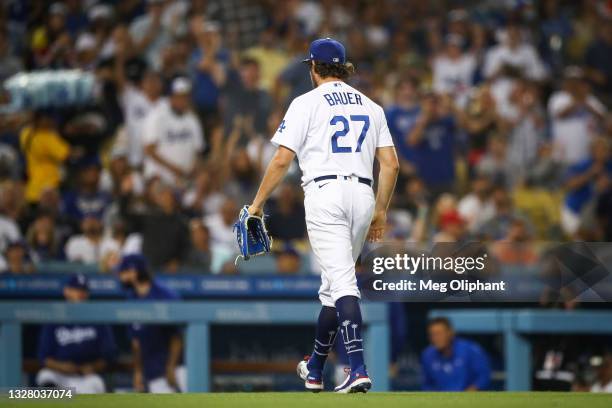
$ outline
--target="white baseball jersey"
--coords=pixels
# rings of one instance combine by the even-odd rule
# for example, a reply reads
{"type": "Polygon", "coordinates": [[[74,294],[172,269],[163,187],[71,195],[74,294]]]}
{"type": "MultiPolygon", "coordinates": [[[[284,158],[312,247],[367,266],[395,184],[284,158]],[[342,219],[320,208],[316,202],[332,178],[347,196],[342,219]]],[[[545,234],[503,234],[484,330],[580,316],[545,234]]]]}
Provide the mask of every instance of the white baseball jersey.
{"type": "Polygon", "coordinates": [[[394,146],[388,129],[383,109],[360,92],[342,81],[325,83],[309,92],[294,99],[272,140],[272,144],[285,146],[296,153],[303,174],[302,181],[304,186],[315,178],[326,175],[357,176],[372,180],[373,164],[377,147],[394,146]]]}
{"type": "MultiPolygon", "coordinates": [[[[191,112],[187,112],[181,115],[176,114],[171,108],[168,102],[164,101],[151,111],[146,120],[143,145],[155,144],[157,153],[163,158],[186,172],[192,171],[196,163],[198,152],[202,151],[204,147],[203,131],[197,117],[191,112]]],[[[173,173],[153,160],[147,157],[145,161],[144,173],[146,178],[157,176],[169,183],[175,183],[175,177],[173,173]]]]}
{"type": "Polygon", "coordinates": [[[273,144],[285,146],[296,153],[303,173],[302,179],[305,193],[304,203],[309,240],[317,263],[321,270],[322,283],[318,293],[322,305],[333,307],[338,299],[345,296],[360,297],[355,274],[355,263],[362,249],[371,221],[375,204],[374,194],[370,183],[359,182],[359,178],[373,179],[373,166],[376,148],[394,146],[391,137],[382,108],[361,93],[345,83],[339,81],[325,83],[293,101],[272,140],[273,144]],[[314,180],[319,176],[338,176],[334,179],[314,180]]]}

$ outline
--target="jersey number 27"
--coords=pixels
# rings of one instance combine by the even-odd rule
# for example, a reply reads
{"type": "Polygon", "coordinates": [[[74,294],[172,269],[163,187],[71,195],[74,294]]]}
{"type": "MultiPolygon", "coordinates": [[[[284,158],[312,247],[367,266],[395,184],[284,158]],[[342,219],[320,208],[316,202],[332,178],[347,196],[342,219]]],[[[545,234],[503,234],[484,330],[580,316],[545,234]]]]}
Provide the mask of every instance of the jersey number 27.
{"type": "MultiPolygon", "coordinates": [[[[334,126],[338,124],[342,124],[342,129],[338,130],[332,135],[331,139],[332,153],[351,153],[353,148],[346,146],[338,146],[338,138],[346,136],[349,131],[349,121],[345,116],[338,115],[331,118],[330,125],[334,126]]],[[[355,150],[355,152],[361,152],[361,146],[365,138],[370,125],[370,120],[368,115],[350,115],[350,122],[362,122],[363,126],[360,133],[355,150]]]]}

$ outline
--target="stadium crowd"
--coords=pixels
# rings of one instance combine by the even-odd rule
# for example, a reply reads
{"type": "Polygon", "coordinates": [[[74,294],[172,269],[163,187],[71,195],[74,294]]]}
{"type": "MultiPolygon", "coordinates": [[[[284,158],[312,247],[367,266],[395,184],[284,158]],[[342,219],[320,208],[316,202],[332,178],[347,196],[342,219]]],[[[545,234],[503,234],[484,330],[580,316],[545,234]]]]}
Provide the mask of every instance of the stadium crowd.
{"type": "MultiPolygon", "coordinates": [[[[126,254],[141,253],[156,273],[244,274],[247,264],[233,265],[237,250],[232,228],[240,207],[250,201],[274,148],[269,142],[292,99],[312,88],[304,58],[311,39],[328,36],[342,41],[357,71],[350,83],[384,107],[401,163],[401,172],[389,217],[388,240],[421,243],[486,241],[499,261],[509,265],[535,265],[541,258],[539,243],[580,240],[609,242],[612,238],[612,41],[612,2],[600,0],[567,1],[559,0],[372,1],[332,0],[65,0],[61,1],[7,0],[0,5],[0,83],[22,71],[78,69],[96,76],[96,99],[85,105],[0,113],[0,272],[19,274],[47,271],[53,263],[78,266],[78,272],[112,272],[126,254]]],[[[316,273],[307,245],[299,168],[296,163],[266,209],[276,257],[270,268],[281,274],[316,273]]],[[[73,334],[88,337],[96,352],[59,369],[84,376],[87,386],[97,391],[105,387],[93,374],[103,370],[115,344],[106,327],[69,328],[73,334]]],[[[488,383],[489,366],[484,357],[468,343],[461,343],[461,352],[472,357],[483,374],[455,382],[429,374],[424,386],[429,389],[464,389],[488,383]]],[[[429,327],[432,345],[423,356],[424,371],[445,360],[453,334],[448,322],[440,319],[429,327]]],[[[40,355],[47,368],[56,369],[63,363],[50,333],[57,328],[48,325],[42,335],[40,355]]],[[[181,383],[180,362],[177,356],[170,371],[164,366],[143,368],[155,373],[133,381],[144,389],[143,382],[164,375],[175,390],[181,383]]],[[[86,300],[87,285],[75,277],[64,292],[67,301],[86,300]]],[[[172,299],[152,281],[140,298],[172,299]]],[[[38,383],[58,380],[43,370],[38,383]]],[[[172,332],[159,335],[170,344],[177,336],[172,332]]],[[[609,360],[602,378],[609,380],[609,360]]],[[[67,349],[70,359],[80,353],[67,349]]],[[[9,103],[3,93],[0,104],[9,103]]],[[[148,331],[134,334],[146,338],[148,331]]]]}
{"type": "MultiPolygon", "coordinates": [[[[383,105],[403,165],[390,218],[388,238],[429,243],[478,239],[494,242],[526,243],[572,239],[609,241],[612,232],[610,140],[612,125],[608,111],[612,98],[612,6],[606,1],[436,1],[222,1],[206,0],[90,1],[65,0],[56,2],[8,1],[0,9],[0,81],[22,70],[52,70],[76,68],[94,73],[97,80],[97,99],[88,105],[5,114],[1,118],[0,270],[26,274],[47,261],[81,262],[109,272],[122,253],[142,252],[157,271],[173,273],[187,268],[204,273],[236,273],[232,260],[236,252],[232,225],[240,206],[250,201],[273,147],[268,142],[292,98],[311,89],[306,67],[300,62],[312,37],[331,36],[344,42],[357,72],[350,83],[383,105]]],[[[301,259],[307,252],[297,165],[268,208],[271,235],[277,240],[277,272],[292,273],[303,269],[301,259]]],[[[532,246],[493,245],[493,251],[506,263],[532,263],[539,257],[532,246]]]]}

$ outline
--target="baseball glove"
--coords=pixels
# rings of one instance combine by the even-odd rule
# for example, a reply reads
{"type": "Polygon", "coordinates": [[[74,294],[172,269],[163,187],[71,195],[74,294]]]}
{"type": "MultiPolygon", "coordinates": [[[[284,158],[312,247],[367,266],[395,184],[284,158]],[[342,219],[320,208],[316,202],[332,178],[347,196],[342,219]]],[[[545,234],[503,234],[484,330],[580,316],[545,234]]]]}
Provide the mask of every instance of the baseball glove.
{"type": "Polygon", "coordinates": [[[246,261],[252,256],[262,255],[270,252],[272,241],[267,232],[264,221],[265,216],[259,217],[248,214],[248,207],[246,204],[240,212],[238,220],[233,227],[237,237],[237,241],[241,254],[236,259],[236,263],[240,257],[246,261]]]}

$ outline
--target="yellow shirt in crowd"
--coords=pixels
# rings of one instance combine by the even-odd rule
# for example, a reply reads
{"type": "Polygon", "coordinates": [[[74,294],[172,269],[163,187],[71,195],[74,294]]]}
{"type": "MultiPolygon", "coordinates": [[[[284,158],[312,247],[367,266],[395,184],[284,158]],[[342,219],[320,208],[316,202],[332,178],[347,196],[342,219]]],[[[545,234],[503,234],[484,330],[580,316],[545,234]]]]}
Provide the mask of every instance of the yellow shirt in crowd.
{"type": "Polygon", "coordinates": [[[27,201],[33,203],[38,202],[42,193],[49,188],[57,188],[61,180],[61,170],[63,162],[68,156],[70,152],[70,147],[68,143],[64,141],[58,133],[54,130],[45,128],[32,130],[30,127],[25,127],[20,134],[20,146],[26,159],[26,167],[28,179],[25,193],[27,201]]]}

